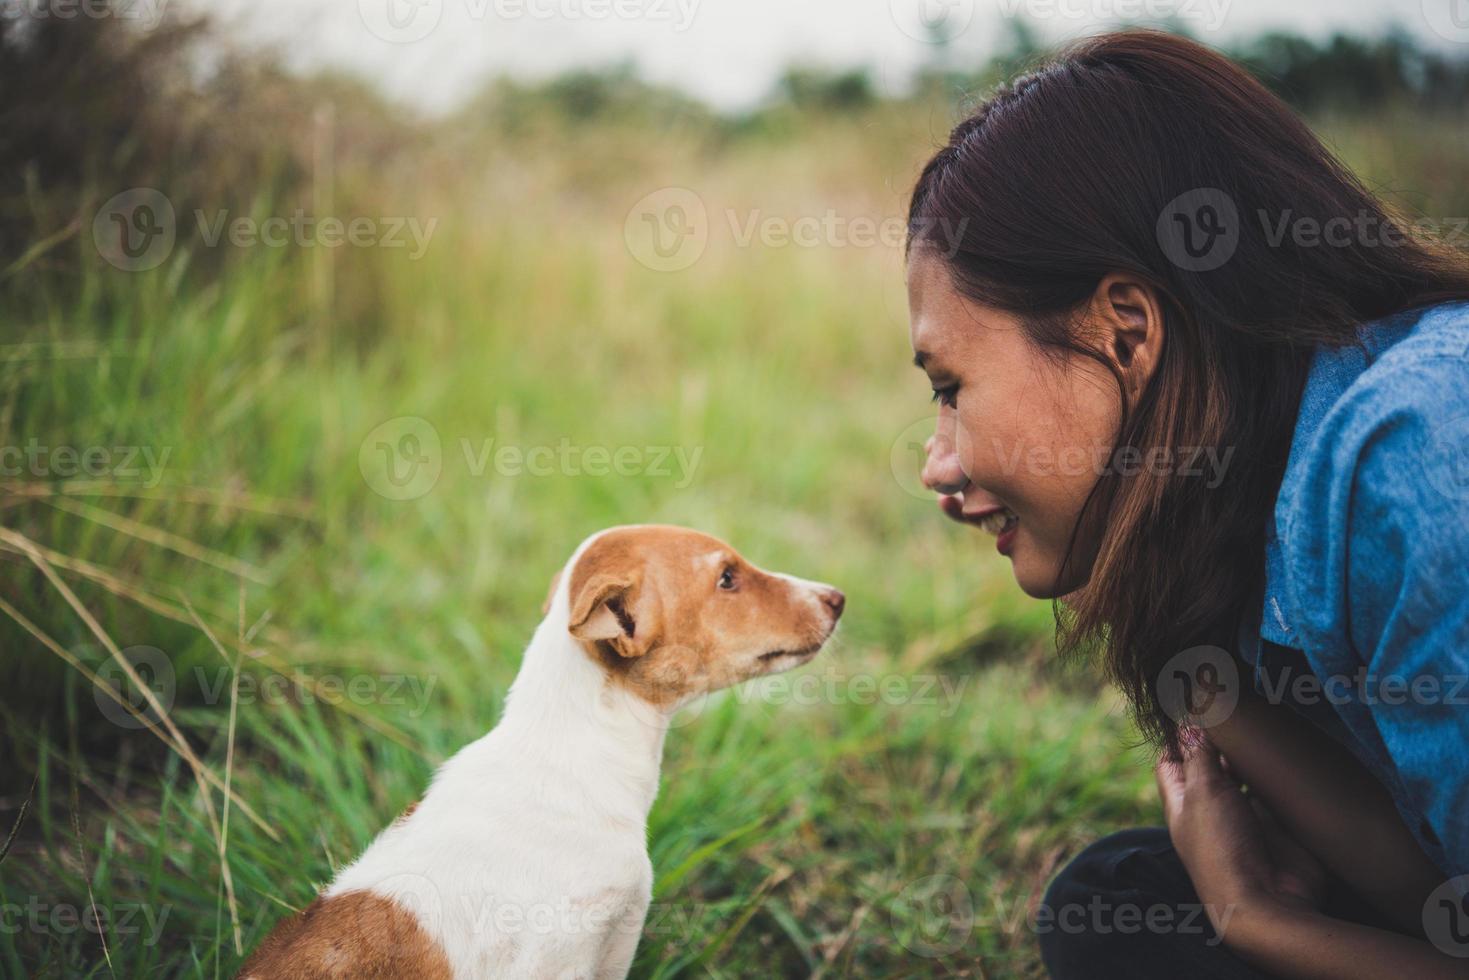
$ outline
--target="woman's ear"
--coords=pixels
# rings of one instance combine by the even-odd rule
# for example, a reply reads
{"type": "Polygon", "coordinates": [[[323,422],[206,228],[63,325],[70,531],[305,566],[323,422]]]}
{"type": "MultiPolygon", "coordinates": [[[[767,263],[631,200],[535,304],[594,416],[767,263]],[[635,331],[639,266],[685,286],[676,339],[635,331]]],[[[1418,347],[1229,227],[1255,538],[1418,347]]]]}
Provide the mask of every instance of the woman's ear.
{"type": "Polygon", "coordinates": [[[1124,381],[1129,397],[1134,397],[1145,388],[1160,361],[1164,339],[1163,307],[1157,290],[1150,284],[1125,274],[1115,273],[1102,278],[1091,302],[1091,321],[1101,348],[1124,381]]]}

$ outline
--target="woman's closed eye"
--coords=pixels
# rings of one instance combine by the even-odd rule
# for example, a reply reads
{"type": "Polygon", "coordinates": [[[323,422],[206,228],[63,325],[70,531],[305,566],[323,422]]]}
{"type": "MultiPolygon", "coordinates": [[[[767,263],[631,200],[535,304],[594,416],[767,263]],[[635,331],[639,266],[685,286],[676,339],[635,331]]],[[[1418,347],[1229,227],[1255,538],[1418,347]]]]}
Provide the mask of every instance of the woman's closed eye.
{"type": "Polygon", "coordinates": [[[945,387],[935,387],[933,390],[932,401],[944,407],[948,407],[952,408],[957,406],[957,396],[959,387],[956,383],[945,387]]]}

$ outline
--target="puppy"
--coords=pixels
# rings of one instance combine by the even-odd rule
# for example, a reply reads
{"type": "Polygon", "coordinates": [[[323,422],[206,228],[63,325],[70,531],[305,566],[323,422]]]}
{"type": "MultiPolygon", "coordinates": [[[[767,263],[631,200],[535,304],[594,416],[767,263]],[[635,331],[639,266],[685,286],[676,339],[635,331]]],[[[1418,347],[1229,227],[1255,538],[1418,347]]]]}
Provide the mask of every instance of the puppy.
{"type": "Polygon", "coordinates": [[[425,796],[382,833],[306,910],[280,923],[239,974],[252,980],[316,980],[320,978],[625,978],[634,955],[651,895],[652,870],[646,847],[646,820],[658,789],[662,748],[669,720],[679,706],[705,693],[808,662],[830,637],[844,609],[844,595],[834,587],[760,570],[719,540],[691,530],[665,526],[628,526],[603,531],[584,541],[552,583],[544,618],[530,641],[499,725],[442,765],[425,796]]]}

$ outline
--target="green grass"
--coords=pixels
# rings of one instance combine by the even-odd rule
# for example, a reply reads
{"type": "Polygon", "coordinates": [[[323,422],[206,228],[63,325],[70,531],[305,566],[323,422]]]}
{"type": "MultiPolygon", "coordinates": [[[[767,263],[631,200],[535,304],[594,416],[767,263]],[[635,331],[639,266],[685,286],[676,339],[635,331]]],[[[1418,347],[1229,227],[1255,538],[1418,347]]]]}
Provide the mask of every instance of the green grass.
{"type": "MultiPolygon", "coordinates": [[[[441,220],[423,260],[382,249],[254,249],[219,257],[187,241],[156,271],[125,274],[98,261],[87,236],[69,244],[73,278],[15,276],[4,286],[0,445],[166,447],[169,462],[156,489],[122,477],[81,483],[52,471],[5,476],[0,494],[0,597],[89,669],[108,674],[109,654],[15,536],[50,550],[56,571],[117,647],[161,650],[176,685],[169,715],[202,759],[260,819],[229,806],[224,862],[209,809],[225,820],[222,793],[204,799],[188,764],[147,732],[115,725],[87,680],[11,617],[0,617],[1,831],[20,825],[0,868],[0,974],[19,976],[229,976],[238,964],[224,866],[247,951],[421,792],[436,763],[493,725],[551,575],[582,536],[611,523],[688,523],[725,537],[758,563],[840,584],[850,608],[837,643],[783,686],[715,697],[672,733],[649,833],[658,892],[633,972],[637,977],[799,975],[1027,977],[1041,974],[1028,914],[1055,868],[1093,837],[1158,818],[1148,764],[1117,700],[1088,672],[1054,663],[1048,605],[1023,598],[985,541],[946,524],[893,470],[915,459],[900,440],[929,410],[908,356],[900,254],[889,247],[738,247],[725,215],[891,217],[945,119],[885,106],[858,119],[720,146],[681,134],[578,133],[456,159],[426,151],[422,169],[384,177],[379,213],[441,220]],[[509,475],[471,465],[489,438],[498,446],[654,447],[700,454],[690,480],[661,475],[509,475]],[[709,250],[687,271],[656,273],[635,262],[622,236],[628,207],[670,184],[695,189],[711,215],[709,250]],[[427,419],[440,438],[442,475],[429,493],[401,502],[375,494],[358,463],[368,433],[400,415],[427,419]],[[105,942],[71,918],[95,907],[109,922],[105,942]],[[282,671],[299,679],[262,698],[259,684],[282,671]],[[241,670],[232,739],[230,677],[241,670]],[[221,637],[223,658],[193,618],[221,637]]],[[[1371,174],[1442,173],[1441,160],[1406,160],[1373,129],[1342,120],[1333,131],[1371,174]]]]}

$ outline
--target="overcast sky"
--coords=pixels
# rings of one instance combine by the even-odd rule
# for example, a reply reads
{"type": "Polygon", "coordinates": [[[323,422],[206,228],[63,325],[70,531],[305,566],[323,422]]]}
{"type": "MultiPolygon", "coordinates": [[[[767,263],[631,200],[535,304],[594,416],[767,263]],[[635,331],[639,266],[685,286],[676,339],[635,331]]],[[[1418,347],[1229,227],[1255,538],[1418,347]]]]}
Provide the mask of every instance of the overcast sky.
{"type": "Polygon", "coordinates": [[[914,68],[934,56],[924,22],[943,24],[955,37],[954,52],[980,59],[1004,37],[1007,17],[1024,17],[1046,40],[1060,39],[1126,20],[1141,21],[1172,12],[1200,38],[1215,44],[1275,27],[1321,36],[1337,30],[1376,34],[1395,24],[1434,45],[1469,53],[1469,0],[177,0],[222,14],[248,39],[279,45],[296,64],[332,64],[377,78],[392,96],[432,109],[448,108],[489,78],[503,74],[535,79],[577,66],[600,66],[631,59],[651,79],[673,84],[722,107],[745,107],[766,94],[780,69],[794,62],[870,66],[885,89],[899,90],[914,68]]]}

